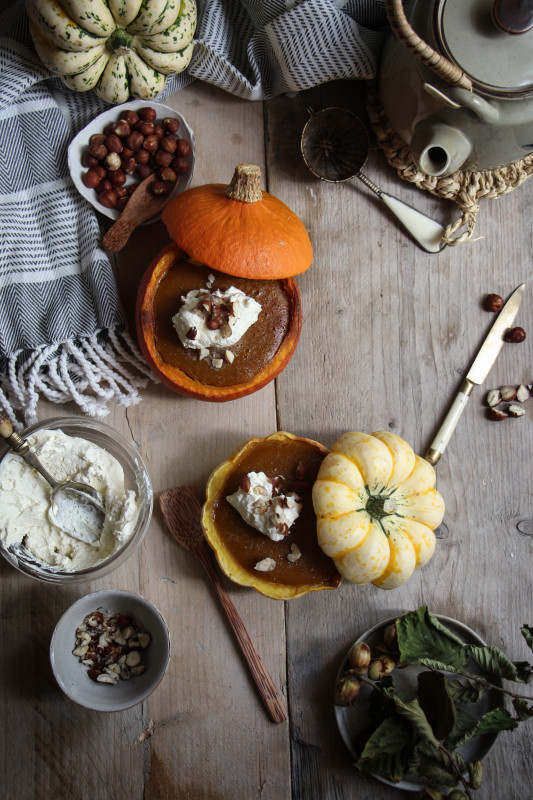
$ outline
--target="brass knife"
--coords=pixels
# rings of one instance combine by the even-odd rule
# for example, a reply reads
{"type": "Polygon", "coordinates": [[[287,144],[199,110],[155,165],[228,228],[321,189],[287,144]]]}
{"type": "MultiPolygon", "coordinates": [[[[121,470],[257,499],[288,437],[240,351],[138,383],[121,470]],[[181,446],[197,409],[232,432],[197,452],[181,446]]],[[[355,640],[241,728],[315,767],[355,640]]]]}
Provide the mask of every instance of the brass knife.
{"type": "Polygon", "coordinates": [[[516,316],[521,303],[525,287],[525,282],[515,289],[498,315],[474,360],[442,424],[424,458],[433,466],[438,462],[446,447],[475,385],[482,385],[496,359],[503,344],[505,335],[511,326],[516,316]]]}

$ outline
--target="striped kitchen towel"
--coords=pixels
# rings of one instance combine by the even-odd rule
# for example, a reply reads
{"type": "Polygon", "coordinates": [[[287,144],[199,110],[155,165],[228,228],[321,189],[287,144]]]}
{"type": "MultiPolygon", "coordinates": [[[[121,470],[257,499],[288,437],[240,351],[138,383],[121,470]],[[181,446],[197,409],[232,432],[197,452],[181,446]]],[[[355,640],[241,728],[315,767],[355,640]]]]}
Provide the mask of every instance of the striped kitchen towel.
{"type": "MultiPolygon", "coordinates": [[[[39,396],[58,403],[74,401],[83,412],[98,417],[106,415],[110,401],[130,405],[138,402],[150,373],[125,325],[111,263],[101,247],[97,213],[77,192],[68,173],[67,150],[71,138],[106,106],[91,92],[80,94],[70,91],[42,65],[33,48],[23,5],[21,1],[0,17],[0,404],[18,429],[20,415],[27,425],[35,420],[39,396]]],[[[193,56],[187,72],[169,79],[161,100],[198,78],[245,99],[264,99],[283,92],[294,92],[338,78],[373,78],[385,24],[384,2],[375,0],[198,0],[198,23],[193,56]]]]}

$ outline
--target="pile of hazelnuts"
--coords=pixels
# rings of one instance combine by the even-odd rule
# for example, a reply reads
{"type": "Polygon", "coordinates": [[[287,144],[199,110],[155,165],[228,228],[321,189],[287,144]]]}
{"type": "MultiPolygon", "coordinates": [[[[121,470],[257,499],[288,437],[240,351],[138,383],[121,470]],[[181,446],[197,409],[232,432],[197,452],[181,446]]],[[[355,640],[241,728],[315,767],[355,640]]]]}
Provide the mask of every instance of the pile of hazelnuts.
{"type": "Polygon", "coordinates": [[[189,142],[178,135],[179,119],[168,117],[158,121],[156,110],[150,106],[137,110],[123,110],[117,121],[106,126],[102,133],[91,135],[88,148],[82,155],[82,165],[88,168],[83,177],[84,185],[98,193],[100,203],[107,208],[123,210],[139,182],[155,172],[157,178],[150,186],[150,191],[157,196],[170,194],[182,174],[188,171],[189,164],[188,160],[191,150],[189,142]],[[125,185],[129,176],[134,176],[140,180],[125,185]]]}

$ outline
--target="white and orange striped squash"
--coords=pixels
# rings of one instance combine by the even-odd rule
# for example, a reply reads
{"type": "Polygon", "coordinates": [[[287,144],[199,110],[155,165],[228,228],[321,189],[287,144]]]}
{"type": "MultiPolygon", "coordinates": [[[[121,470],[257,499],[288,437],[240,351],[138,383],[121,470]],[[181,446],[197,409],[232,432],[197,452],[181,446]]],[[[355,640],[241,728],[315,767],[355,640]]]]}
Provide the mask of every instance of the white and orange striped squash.
{"type": "Polygon", "coordinates": [[[340,437],[322,463],[313,490],[313,501],[317,522],[318,541],[324,552],[333,559],[340,574],[347,580],[361,584],[372,583],[381,588],[391,589],[400,585],[432,557],[436,542],[433,530],[441,523],[444,513],[444,499],[434,487],[436,479],[435,470],[426,460],[415,454],[409,444],[395,434],[385,431],[372,433],[348,432],[340,437]]]}

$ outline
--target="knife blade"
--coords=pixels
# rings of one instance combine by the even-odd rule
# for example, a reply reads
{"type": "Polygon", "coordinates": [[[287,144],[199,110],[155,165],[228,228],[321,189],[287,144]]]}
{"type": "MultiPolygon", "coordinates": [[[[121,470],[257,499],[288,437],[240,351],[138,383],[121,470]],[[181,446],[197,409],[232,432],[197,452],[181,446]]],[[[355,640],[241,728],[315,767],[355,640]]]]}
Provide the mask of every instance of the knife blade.
{"type": "Polygon", "coordinates": [[[424,457],[430,464],[435,465],[443,453],[463,411],[474,386],[482,384],[486,378],[498,355],[503,344],[505,335],[511,326],[518,312],[522,299],[526,283],[521,283],[510,296],[500,312],[473,361],[467,374],[443,422],[424,457]]]}

